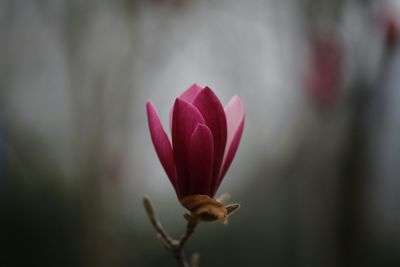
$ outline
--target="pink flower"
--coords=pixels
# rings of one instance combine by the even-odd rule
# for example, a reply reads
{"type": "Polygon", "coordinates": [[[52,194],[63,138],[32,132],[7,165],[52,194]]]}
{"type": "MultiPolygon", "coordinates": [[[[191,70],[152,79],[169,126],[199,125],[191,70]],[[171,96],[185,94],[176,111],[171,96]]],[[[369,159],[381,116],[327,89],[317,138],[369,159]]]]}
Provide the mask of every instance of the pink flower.
{"type": "Polygon", "coordinates": [[[225,175],[235,155],[243,132],[245,115],[244,108],[239,97],[235,95],[224,108],[212,90],[208,87],[202,88],[195,84],[185,91],[176,99],[170,115],[170,124],[172,139],[172,145],[161,123],[156,108],[150,100],[146,104],[151,138],[160,161],[173,186],[180,201],[189,196],[201,195],[213,198],[225,175]]]}

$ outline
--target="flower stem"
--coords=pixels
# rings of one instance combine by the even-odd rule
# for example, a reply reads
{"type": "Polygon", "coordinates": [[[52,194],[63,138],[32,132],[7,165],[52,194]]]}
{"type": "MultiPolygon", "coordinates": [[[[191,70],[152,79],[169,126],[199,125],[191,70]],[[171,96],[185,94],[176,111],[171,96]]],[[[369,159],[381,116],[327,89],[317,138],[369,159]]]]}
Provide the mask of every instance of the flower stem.
{"type": "MultiPolygon", "coordinates": [[[[190,237],[193,233],[198,223],[198,219],[194,218],[190,219],[187,219],[188,221],[185,233],[181,237],[179,240],[175,240],[170,237],[168,233],[164,230],[156,215],[155,210],[150,198],[146,195],[143,200],[143,203],[148,217],[164,247],[172,254],[177,261],[180,267],[191,267],[187,261],[183,250],[186,243],[190,237]]],[[[197,256],[192,257],[192,267],[198,267],[198,254],[194,254],[197,256]]]]}

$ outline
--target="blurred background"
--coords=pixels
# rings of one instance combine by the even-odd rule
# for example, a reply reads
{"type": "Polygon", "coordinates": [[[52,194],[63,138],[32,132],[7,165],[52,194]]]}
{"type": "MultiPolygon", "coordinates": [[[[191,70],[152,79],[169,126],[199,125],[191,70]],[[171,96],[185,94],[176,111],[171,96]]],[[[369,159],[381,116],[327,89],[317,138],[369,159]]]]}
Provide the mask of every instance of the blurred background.
{"type": "Polygon", "coordinates": [[[201,252],[200,266],[400,266],[400,1],[370,0],[272,0],[268,1],[212,0],[31,0],[0,0],[0,266],[87,266],[91,267],[176,266],[174,260],[160,245],[142,207],[142,195],[151,195],[164,227],[176,238],[184,229],[183,210],[158,160],[150,140],[145,109],[145,100],[152,99],[166,128],[169,110],[176,96],[193,83],[210,86],[225,104],[235,93],[242,98],[246,111],[246,127],[237,155],[218,193],[231,192],[233,202],[239,202],[243,207],[231,218],[228,227],[218,223],[200,225],[187,247],[187,254],[201,252]]]}

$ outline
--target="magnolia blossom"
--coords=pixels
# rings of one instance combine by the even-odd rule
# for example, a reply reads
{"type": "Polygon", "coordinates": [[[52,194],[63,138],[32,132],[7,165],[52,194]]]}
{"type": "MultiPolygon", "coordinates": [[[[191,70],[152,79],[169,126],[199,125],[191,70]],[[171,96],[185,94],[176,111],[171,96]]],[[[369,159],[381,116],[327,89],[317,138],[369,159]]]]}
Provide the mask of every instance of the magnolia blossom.
{"type": "Polygon", "coordinates": [[[235,155],[243,132],[245,116],[244,108],[239,97],[235,95],[224,108],[214,92],[208,87],[202,88],[195,84],[181,94],[175,101],[170,114],[170,125],[172,140],[172,144],[160,121],[157,111],[152,102],[148,101],[146,105],[151,138],[160,161],[174,188],[179,199],[184,206],[188,208],[187,199],[205,200],[201,196],[212,199],[221,183],[235,155]]]}

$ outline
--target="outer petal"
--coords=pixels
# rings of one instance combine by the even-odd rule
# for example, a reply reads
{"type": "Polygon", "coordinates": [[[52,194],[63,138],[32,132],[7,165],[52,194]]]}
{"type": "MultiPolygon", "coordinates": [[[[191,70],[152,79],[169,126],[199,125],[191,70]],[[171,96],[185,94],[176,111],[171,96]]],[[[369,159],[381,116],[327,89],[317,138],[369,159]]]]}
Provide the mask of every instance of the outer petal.
{"type": "Polygon", "coordinates": [[[245,119],[245,113],[243,105],[239,97],[235,95],[230,101],[225,108],[225,112],[227,120],[227,126],[228,130],[227,137],[227,142],[224,155],[221,171],[219,176],[218,181],[213,189],[214,195],[217,190],[222,180],[230,166],[236,153],[243,132],[245,119]]]}
{"type": "Polygon", "coordinates": [[[213,188],[217,182],[219,175],[224,153],[227,137],[227,123],[224,110],[222,105],[217,97],[210,88],[207,87],[198,94],[193,102],[193,105],[196,106],[201,113],[204,118],[207,125],[210,129],[213,135],[214,145],[214,157],[213,176],[213,180],[212,184],[213,188]]]}
{"type": "MultiPolygon", "coordinates": [[[[195,83],[192,85],[182,93],[181,94],[178,98],[185,101],[191,104],[197,95],[202,89],[202,88],[195,83]]],[[[169,125],[172,132],[173,109],[173,107],[170,112],[169,119],[169,125]]]]}
{"type": "Polygon", "coordinates": [[[178,192],[179,199],[187,195],[189,191],[190,175],[188,163],[190,140],[192,134],[198,124],[204,124],[205,122],[201,114],[193,105],[178,98],[175,102],[173,114],[174,118],[172,128],[172,133],[173,151],[178,178],[177,184],[179,193],[178,192]]]}
{"type": "Polygon", "coordinates": [[[191,137],[189,151],[189,170],[191,178],[190,182],[189,191],[190,196],[194,194],[210,195],[211,187],[210,189],[212,178],[214,151],[213,137],[209,128],[204,124],[198,124],[193,133],[191,137]]]}
{"type": "Polygon", "coordinates": [[[166,133],[165,132],[161,123],[156,109],[152,102],[148,101],[146,105],[148,120],[152,142],[153,142],[156,152],[163,167],[176,191],[177,193],[177,180],[176,171],[172,149],[171,144],[166,133]]]}

